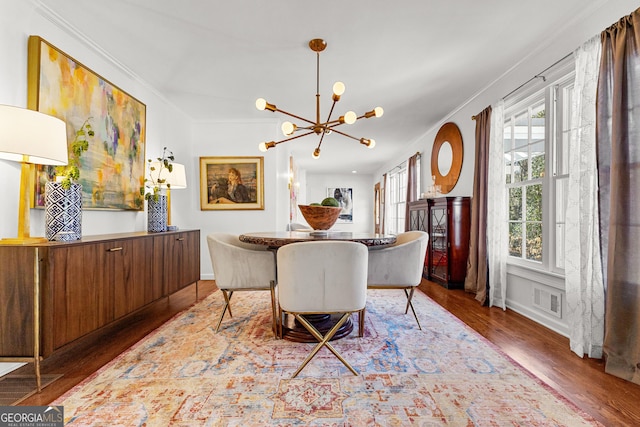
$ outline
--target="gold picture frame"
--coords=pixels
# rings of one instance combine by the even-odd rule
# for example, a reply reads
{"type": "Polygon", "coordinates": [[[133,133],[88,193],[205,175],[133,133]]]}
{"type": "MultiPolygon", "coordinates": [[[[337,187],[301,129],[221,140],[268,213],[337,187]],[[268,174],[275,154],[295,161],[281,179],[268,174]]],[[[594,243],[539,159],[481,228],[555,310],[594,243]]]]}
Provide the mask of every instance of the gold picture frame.
{"type": "MultiPolygon", "coordinates": [[[[85,122],[90,124],[94,134],[89,140],[88,151],[82,155],[79,166],[80,177],[75,181],[82,185],[82,209],[134,210],[139,211],[144,210],[144,199],[140,193],[145,174],[146,122],[146,105],[40,37],[31,35],[28,40],[28,108],[57,117],[66,122],[69,145],[85,122]]],[[[46,182],[55,180],[55,168],[51,166],[37,166],[34,182],[34,207],[44,207],[44,191],[46,182]]]]}
{"type": "Polygon", "coordinates": [[[240,157],[200,157],[200,192],[201,210],[264,210],[264,200],[263,157],[254,157],[242,156],[240,157]]]}

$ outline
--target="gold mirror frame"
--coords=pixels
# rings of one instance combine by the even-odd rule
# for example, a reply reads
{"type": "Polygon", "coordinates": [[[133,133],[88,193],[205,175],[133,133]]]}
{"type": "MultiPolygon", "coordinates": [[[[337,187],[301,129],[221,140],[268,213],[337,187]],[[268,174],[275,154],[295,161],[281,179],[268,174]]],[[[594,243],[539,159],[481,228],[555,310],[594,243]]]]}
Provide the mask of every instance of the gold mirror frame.
{"type": "Polygon", "coordinates": [[[439,185],[441,194],[447,194],[454,188],[459,178],[462,166],[463,158],[463,144],[461,132],[456,124],[452,122],[448,122],[443,125],[438,132],[435,138],[432,150],[431,159],[431,170],[432,176],[435,176],[435,186],[439,185]],[[451,166],[447,175],[443,176],[440,172],[438,162],[438,158],[441,147],[447,140],[451,146],[452,154],[451,166]]]}

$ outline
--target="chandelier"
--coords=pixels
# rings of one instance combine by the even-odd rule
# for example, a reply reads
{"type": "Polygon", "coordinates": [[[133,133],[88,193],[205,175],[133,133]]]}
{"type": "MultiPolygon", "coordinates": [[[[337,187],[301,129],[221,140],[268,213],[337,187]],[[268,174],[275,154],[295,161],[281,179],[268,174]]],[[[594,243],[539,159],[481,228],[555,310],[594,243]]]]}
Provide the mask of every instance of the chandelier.
{"type": "Polygon", "coordinates": [[[315,121],[301,117],[278,108],[273,104],[268,103],[264,98],[256,99],[256,109],[261,110],[277,111],[305,123],[302,125],[286,121],[281,126],[284,136],[289,138],[278,141],[263,142],[259,144],[260,151],[265,152],[279,144],[309,135],[314,133],[320,136],[318,144],[312,155],[314,159],[319,158],[321,146],[324,136],[332,132],[353,139],[370,148],[375,147],[375,140],[371,139],[354,137],[335,128],[343,124],[352,124],[361,118],[381,117],[384,111],[380,106],[359,116],[354,111],[349,111],[335,120],[330,120],[336,104],[345,90],[345,85],[341,82],[336,82],[333,86],[332,104],[326,121],[321,122],[320,115],[319,73],[320,53],[328,46],[323,39],[314,39],[309,42],[309,48],[317,54],[316,99],[316,114],[315,121]],[[299,132],[297,136],[291,136],[299,132]]]}

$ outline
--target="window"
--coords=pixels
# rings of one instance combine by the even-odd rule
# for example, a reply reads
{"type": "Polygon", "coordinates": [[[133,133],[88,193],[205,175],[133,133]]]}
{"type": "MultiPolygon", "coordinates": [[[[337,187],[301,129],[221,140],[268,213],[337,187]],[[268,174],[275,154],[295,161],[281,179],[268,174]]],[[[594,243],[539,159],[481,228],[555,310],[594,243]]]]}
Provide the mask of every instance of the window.
{"type": "Polygon", "coordinates": [[[392,234],[397,234],[404,231],[405,224],[407,181],[407,167],[405,162],[395,170],[389,173],[388,184],[388,196],[389,206],[387,207],[386,232],[392,234]]]}
{"type": "Polygon", "coordinates": [[[507,188],[508,251],[510,262],[526,265],[560,274],[564,272],[564,231],[566,204],[568,141],[571,126],[570,119],[573,84],[573,73],[568,60],[556,70],[549,73],[553,76],[540,84],[534,90],[530,89],[525,96],[517,94],[511,98],[505,99],[504,134],[505,183],[507,188]]]}

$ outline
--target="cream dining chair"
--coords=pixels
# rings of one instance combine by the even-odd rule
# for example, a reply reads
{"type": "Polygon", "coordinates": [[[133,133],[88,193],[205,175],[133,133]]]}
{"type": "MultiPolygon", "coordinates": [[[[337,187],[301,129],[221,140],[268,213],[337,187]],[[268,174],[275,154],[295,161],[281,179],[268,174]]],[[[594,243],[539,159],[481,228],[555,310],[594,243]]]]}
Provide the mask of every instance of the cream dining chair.
{"type": "MultiPolygon", "coordinates": [[[[397,235],[397,240],[393,245],[378,249],[369,250],[367,285],[368,289],[403,289],[407,299],[405,314],[411,309],[421,331],[421,326],[412,303],[412,299],[415,289],[421,282],[429,235],[423,231],[408,231],[397,235]]],[[[364,329],[364,314],[360,319],[360,330],[364,329]]]]}
{"type": "Polygon", "coordinates": [[[216,327],[216,333],[219,329],[227,309],[232,318],[230,301],[234,291],[250,291],[269,290],[271,295],[272,321],[272,330],[276,338],[278,333],[276,318],[276,299],[275,295],[276,273],[275,254],[271,251],[266,249],[266,246],[256,245],[241,242],[236,235],[225,233],[213,233],[206,236],[214,272],[216,285],[222,292],[225,302],[216,327]]]}
{"type": "Polygon", "coordinates": [[[287,231],[308,230],[310,227],[300,223],[292,222],[293,223],[288,223],[286,227],[286,231],[287,231]]]}
{"type": "Polygon", "coordinates": [[[366,304],[367,247],[360,243],[345,241],[323,241],[319,242],[305,242],[288,244],[280,248],[277,253],[279,316],[280,333],[282,333],[283,314],[292,314],[319,342],[292,376],[296,377],[323,346],[327,347],[354,375],[358,375],[357,371],[342,357],[329,341],[354,312],[362,312],[366,304]],[[342,314],[338,322],[323,336],[303,315],[308,314],[321,314],[342,314]]]}

